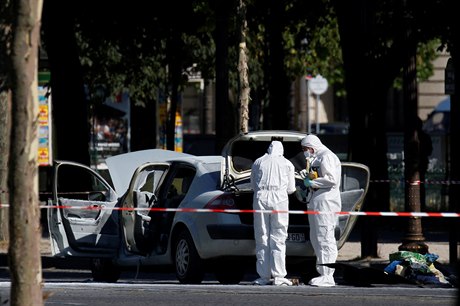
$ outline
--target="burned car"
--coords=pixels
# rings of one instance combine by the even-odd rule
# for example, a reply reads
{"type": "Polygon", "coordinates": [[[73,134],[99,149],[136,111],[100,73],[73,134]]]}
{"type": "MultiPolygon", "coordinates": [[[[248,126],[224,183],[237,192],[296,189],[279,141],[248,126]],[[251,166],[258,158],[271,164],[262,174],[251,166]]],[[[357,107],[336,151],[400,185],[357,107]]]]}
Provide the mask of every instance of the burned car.
{"type": "MultiPolygon", "coordinates": [[[[108,176],[104,177],[89,167],[70,161],[56,161],[54,165],[52,196],[48,201],[48,223],[53,256],[90,258],[92,274],[95,281],[114,282],[118,280],[123,269],[142,266],[173,266],[178,280],[182,283],[201,283],[207,270],[215,273],[216,279],[223,284],[237,284],[244,278],[245,270],[242,260],[255,261],[255,248],[252,207],[253,193],[250,186],[250,174],[253,161],[265,153],[271,140],[281,140],[285,149],[285,156],[293,162],[297,172],[304,168],[306,163],[300,148],[300,141],[304,134],[291,131],[259,131],[239,135],[230,140],[224,148],[221,156],[199,156],[158,149],[139,151],[114,156],[107,159],[108,176]]],[[[314,253],[308,238],[309,232],[306,201],[298,194],[292,194],[289,199],[290,214],[286,254],[288,261],[313,259],[314,253]]],[[[363,164],[343,162],[341,191],[343,211],[360,211],[369,183],[369,169],[363,164]]],[[[336,232],[339,250],[347,239],[356,221],[357,215],[342,214],[337,216],[339,221],[336,232]]],[[[299,190],[305,188],[301,178],[296,173],[296,184],[299,190]]]]}

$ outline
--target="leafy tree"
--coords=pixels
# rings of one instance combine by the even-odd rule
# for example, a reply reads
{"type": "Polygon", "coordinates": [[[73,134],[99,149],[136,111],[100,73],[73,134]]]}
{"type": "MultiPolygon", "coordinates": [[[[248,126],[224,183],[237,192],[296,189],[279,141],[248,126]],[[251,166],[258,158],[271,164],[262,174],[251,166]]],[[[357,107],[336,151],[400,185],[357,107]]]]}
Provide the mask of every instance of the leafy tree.
{"type": "MultiPolygon", "coordinates": [[[[436,14],[444,11],[442,1],[434,3],[426,1],[422,3],[418,1],[386,1],[367,3],[359,1],[332,1],[337,15],[344,62],[345,80],[350,119],[350,136],[351,158],[355,161],[361,162],[370,166],[373,180],[386,180],[388,176],[386,166],[386,121],[387,93],[391,90],[396,79],[400,76],[404,67],[408,67],[409,59],[414,56],[417,45],[431,42],[434,38],[439,38],[439,32],[429,29],[433,23],[425,21],[439,18],[436,14]],[[406,50],[413,50],[410,56],[406,50]]],[[[362,256],[377,256],[376,229],[381,219],[372,220],[370,216],[364,220],[363,233],[362,256]]],[[[372,184],[364,207],[368,210],[383,211],[388,210],[388,186],[372,184]]],[[[404,88],[406,98],[416,95],[415,86],[404,88]]],[[[407,121],[416,115],[416,107],[412,107],[404,116],[407,121]]],[[[406,135],[413,135],[416,127],[412,124],[406,124],[406,135]]],[[[412,160],[406,160],[406,164],[411,164],[412,160]]],[[[416,146],[416,141],[411,144],[416,146]]]]}
{"type": "Polygon", "coordinates": [[[186,68],[197,67],[205,75],[209,75],[208,66],[201,65],[213,57],[213,46],[210,34],[203,30],[205,22],[209,22],[208,18],[204,18],[207,9],[199,0],[187,4],[168,1],[157,5],[154,11],[142,6],[127,8],[111,4],[108,15],[106,5],[91,4],[93,9],[89,15],[86,10],[79,12],[77,20],[78,35],[80,50],[80,58],[85,74],[85,81],[88,85],[91,103],[100,103],[108,96],[113,96],[123,91],[127,91],[136,106],[152,108],[157,103],[169,100],[171,105],[168,117],[168,149],[174,149],[174,125],[178,93],[181,91],[187,80],[186,68]],[[124,12],[122,19],[119,14],[120,10],[124,12]],[[100,31],[93,31],[96,27],[100,31]],[[179,5],[181,10],[176,10],[179,5]]]}

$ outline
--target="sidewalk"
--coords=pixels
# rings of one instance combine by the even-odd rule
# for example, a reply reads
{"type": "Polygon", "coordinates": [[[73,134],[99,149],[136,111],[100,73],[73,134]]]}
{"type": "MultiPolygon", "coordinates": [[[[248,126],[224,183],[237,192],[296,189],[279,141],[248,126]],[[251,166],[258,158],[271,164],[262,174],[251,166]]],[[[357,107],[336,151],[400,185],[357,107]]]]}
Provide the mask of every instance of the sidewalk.
{"type": "MultiPolygon", "coordinates": [[[[392,279],[389,274],[383,273],[384,269],[390,264],[389,254],[397,252],[402,244],[402,239],[407,236],[403,227],[392,223],[388,224],[384,224],[378,233],[377,258],[361,258],[361,229],[355,228],[347,241],[339,251],[337,263],[336,275],[347,283],[354,282],[366,284],[391,282],[402,283],[407,280],[401,277],[392,279]]],[[[460,266],[460,261],[450,262],[449,245],[450,235],[446,224],[434,222],[435,223],[429,223],[423,229],[424,244],[428,245],[428,252],[439,256],[434,265],[449,281],[451,285],[458,288],[458,278],[460,266]]],[[[457,241],[457,257],[460,250],[460,245],[457,241]]],[[[427,282],[426,286],[430,286],[427,282]]]]}
{"type": "MultiPolygon", "coordinates": [[[[422,227],[422,234],[425,239],[423,242],[428,246],[428,252],[433,253],[439,256],[437,262],[442,264],[449,265],[449,228],[450,224],[441,219],[433,220],[424,220],[422,227]]],[[[406,235],[406,223],[401,219],[389,219],[381,224],[377,234],[378,247],[377,245],[378,258],[368,259],[373,261],[388,262],[390,253],[398,252],[398,249],[406,235]]],[[[362,227],[364,224],[358,222],[353,229],[347,241],[339,252],[338,261],[347,261],[360,260],[361,254],[361,243],[362,227]]],[[[459,245],[457,242],[457,249],[459,252],[459,245]]]]}
{"type": "MultiPolygon", "coordinates": [[[[338,261],[361,261],[361,241],[349,241],[344,244],[344,246],[339,250],[338,261]]],[[[449,241],[425,241],[425,243],[429,248],[429,253],[433,253],[439,256],[437,262],[448,265],[449,263],[449,241]]],[[[399,241],[394,241],[390,242],[379,242],[377,248],[379,257],[377,258],[367,259],[370,261],[385,263],[385,262],[389,263],[389,256],[391,253],[398,252],[398,248],[402,243],[399,241]]]]}

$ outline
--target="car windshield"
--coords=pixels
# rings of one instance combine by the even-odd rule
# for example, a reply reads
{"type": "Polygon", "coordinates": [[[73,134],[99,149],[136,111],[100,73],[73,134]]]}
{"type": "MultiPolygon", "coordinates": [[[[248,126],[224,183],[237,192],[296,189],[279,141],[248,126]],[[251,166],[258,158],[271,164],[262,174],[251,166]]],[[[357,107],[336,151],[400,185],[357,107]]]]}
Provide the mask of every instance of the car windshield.
{"type": "MultiPolygon", "coordinates": [[[[265,153],[266,153],[271,141],[237,141],[233,144],[232,151],[232,161],[234,169],[239,172],[250,170],[254,161],[265,153]]],[[[283,142],[284,152],[284,156],[292,162],[296,170],[304,169],[306,165],[305,158],[301,150],[299,141],[292,141],[290,142],[283,142]]]]}

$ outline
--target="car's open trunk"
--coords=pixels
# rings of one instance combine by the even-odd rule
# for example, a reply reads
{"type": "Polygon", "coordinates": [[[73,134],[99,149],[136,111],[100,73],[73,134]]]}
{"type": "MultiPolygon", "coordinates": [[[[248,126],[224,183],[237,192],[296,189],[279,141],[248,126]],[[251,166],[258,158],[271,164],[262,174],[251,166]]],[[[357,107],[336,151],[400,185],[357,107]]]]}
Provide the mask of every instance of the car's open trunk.
{"type": "MultiPolygon", "coordinates": [[[[283,142],[284,156],[293,163],[296,173],[306,168],[306,160],[300,147],[300,141],[306,135],[295,131],[257,131],[235,136],[224,148],[222,154],[226,159],[224,184],[222,188],[234,192],[237,209],[253,210],[253,193],[250,183],[250,174],[252,165],[255,160],[267,152],[268,147],[274,139],[283,142]]],[[[342,179],[340,188],[342,201],[342,212],[360,211],[368,188],[370,175],[368,167],[362,164],[350,162],[342,162],[342,179]]],[[[289,233],[304,233],[307,240],[309,233],[308,213],[295,213],[295,211],[308,211],[307,204],[297,192],[289,196],[289,210],[294,213],[289,214],[289,233]]],[[[338,224],[336,231],[339,249],[348,237],[357,219],[357,214],[337,214],[338,224]]],[[[244,212],[239,214],[243,224],[253,225],[253,213],[244,212]]],[[[303,181],[297,174],[296,179],[296,185],[304,189],[303,181]]]]}

